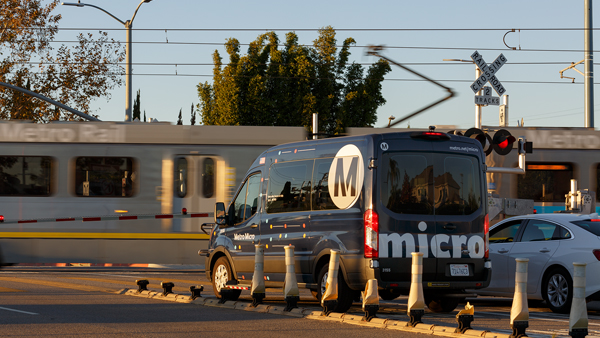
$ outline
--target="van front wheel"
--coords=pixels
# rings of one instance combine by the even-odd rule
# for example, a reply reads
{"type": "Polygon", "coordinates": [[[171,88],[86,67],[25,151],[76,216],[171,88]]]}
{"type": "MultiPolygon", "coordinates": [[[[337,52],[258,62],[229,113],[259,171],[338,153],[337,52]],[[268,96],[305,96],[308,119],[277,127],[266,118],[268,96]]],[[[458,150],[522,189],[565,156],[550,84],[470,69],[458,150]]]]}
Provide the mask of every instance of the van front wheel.
{"type": "MultiPolygon", "coordinates": [[[[336,308],[332,311],[340,313],[344,313],[348,311],[352,305],[354,297],[354,292],[349,287],[346,283],[341,272],[342,271],[338,271],[338,302],[336,308]]],[[[321,269],[320,273],[318,278],[319,286],[316,297],[319,301],[322,299],[322,295],[325,293],[329,267],[329,264],[325,264],[321,269]]]]}

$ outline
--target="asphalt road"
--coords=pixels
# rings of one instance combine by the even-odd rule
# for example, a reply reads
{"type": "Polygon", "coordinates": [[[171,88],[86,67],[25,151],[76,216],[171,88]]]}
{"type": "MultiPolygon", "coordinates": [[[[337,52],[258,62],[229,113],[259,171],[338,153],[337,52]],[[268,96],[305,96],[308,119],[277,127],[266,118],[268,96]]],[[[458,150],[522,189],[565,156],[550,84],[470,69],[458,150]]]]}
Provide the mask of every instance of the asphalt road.
{"type": "MultiPolygon", "coordinates": [[[[169,281],[175,284],[174,293],[189,295],[189,285],[203,285],[206,291],[201,294],[205,298],[214,298],[211,287],[202,270],[91,268],[11,268],[0,271],[0,320],[2,336],[34,337],[39,336],[84,336],[111,337],[125,335],[133,337],[153,337],[220,336],[244,335],[244,337],[284,337],[301,335],[307,337],[343,337],[365,335],[372,337],[398,336],[399,332],[385,329],[369,328],[348,324],[221,308],[128,296],[124,289],[136,289],[135,279],[146,279],[150,281],[149,289],[162,292],[160,281],[169,281]]],[[[512,300],[504,298],[469,298],[469,302],[475,306],[475,319],[472,325],[473,329],[510,334],[509,317],[512,300]]],[[[534,304],[530,309],[528,336],[568,336],[569,315],[554,314],[541,304],[534,304]]],[[[406,321],[406,297],[401,297],[393,301],[381,301],[378,317],[406,321]]],[[[449,314],[432,313],[427,310],[423,318],[423,323],[455,328],[457,310],[449,314]]],[[[589,335],[600,336],[600,302],[588,303],[589,335]]],[[[319,311],[321,307],[307,290],[302,290],[299,307],[319,311]]],[[[284,306],[281,290],[268,289],[265,304],[284,306]]],[[[363,315],[360,303],[355,303],[349,313],[359,316],[363,315]]],[[[422,337],[419,333],[402,332],[402,337],[422,337]]],[[[251,302],[250,293],[242,293],[241,301],[251,302]]]]}

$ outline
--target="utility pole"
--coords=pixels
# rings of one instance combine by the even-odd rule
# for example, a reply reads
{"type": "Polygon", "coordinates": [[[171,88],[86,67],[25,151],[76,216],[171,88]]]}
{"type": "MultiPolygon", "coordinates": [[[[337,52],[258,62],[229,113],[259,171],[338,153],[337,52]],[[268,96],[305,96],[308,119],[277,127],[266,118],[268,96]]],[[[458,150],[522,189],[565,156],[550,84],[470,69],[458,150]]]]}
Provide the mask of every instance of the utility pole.
{"type": "Polygon", "coordinates": [[[584,84],[584,107],[585,111],[584,126],[587,128],[594,128],[594,100],[593,77],[593,41],[592,0],[584,0],[585,13],[584,26],[585,33],[584,34],[584,45],[585,61],[584,65],[585,69],[584,84]]]}

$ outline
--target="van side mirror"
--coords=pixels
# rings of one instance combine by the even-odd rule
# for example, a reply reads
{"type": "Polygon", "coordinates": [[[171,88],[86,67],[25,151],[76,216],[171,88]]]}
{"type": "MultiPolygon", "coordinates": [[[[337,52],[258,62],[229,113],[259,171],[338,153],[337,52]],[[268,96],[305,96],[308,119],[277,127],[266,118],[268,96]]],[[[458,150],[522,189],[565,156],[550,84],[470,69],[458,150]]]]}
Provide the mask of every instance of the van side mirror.
{"type": "Polygon", "coordinates": [[[218,225],[226,225],[227,223],[227,219],[225,211],[225,206],[223,202],[217,202],[215,205],[215,209],[214,213],[215,223],[218,225]]]}

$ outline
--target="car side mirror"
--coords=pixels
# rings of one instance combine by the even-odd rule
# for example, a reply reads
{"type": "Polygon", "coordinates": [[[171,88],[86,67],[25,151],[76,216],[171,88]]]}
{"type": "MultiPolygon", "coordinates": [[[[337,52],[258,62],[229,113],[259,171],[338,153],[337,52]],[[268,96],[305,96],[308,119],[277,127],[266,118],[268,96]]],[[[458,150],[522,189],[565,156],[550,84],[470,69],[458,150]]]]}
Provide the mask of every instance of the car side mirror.
{"type": "Polygon", "coordinates": [[[227,217],[225,211],[225,206],[223,202],[217,202],[215,205],[215,209],[214,213],[215,223],[218,225],[226,225],[227,223],[227,217]]]}

